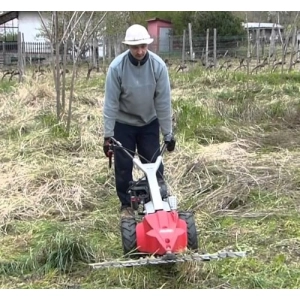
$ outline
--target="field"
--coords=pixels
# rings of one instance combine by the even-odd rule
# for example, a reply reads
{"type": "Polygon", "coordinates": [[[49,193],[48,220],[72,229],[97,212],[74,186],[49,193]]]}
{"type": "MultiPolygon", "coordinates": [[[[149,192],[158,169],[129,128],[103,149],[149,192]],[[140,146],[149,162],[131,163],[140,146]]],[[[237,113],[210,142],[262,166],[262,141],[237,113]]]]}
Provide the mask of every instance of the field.
{"type": "Polygon", "coordinates": [[[106,258],[120,258],[122,254],[119,227],[119,203],[114,190],[114,174],[102,152],[102,112],[105,76],[101,73],[93,73],[87,81],[84,73],[80,74],[76,84],[71,132],[68,137],[63,126],[56,121],[55,91],[51,73],[35,78],[28,77],[19,85],[16,78],[10,81],[6,77],[0,84],[0,287],[11,289],[63,288],[100,289],[126,288],[219,289],[275,289],[300,288],[300,228],[299,212],[300,198],[300,99],[300,74],[297,67],[290,72],[262,70],[248,76],[244,70],[233,72],[206,70],[196,67],[188,72],[176,72],[174,67],[170,71],[173,99],[174,125],[177,141],[176,152],[166,154],[164,160],[169,187],[178,198],[180,208],[194,210],[201,251],[211,253],[224,249],[247,251],[247,258],[195,263],[179,264],[172,268],[156,267],[92,270],[87,264],[106,258]]]}

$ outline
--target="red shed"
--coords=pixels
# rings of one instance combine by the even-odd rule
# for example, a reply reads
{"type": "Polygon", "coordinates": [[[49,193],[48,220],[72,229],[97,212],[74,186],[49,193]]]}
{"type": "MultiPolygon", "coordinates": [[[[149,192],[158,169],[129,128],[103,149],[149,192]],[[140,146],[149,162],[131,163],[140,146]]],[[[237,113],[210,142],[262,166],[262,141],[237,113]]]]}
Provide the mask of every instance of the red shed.
{"type": "Polygon", "coordinates": [[[153,52],[160,53],[168,52],[172,50],[172,32],[173,26],[171,22],[171,21],[161,19],[157,18],[155,18],[147,20],[148,24],[148,31],[151,37],[154,38],[154,42],[150,45],[149,44],[149,49],[153,51],[153,52]]]}

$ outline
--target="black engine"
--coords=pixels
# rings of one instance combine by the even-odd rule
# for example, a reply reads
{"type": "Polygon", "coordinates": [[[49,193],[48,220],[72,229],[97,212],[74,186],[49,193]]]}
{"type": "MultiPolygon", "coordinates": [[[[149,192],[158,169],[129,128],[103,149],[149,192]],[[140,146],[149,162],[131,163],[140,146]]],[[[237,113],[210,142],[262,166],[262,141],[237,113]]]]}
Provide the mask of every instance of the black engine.
{"type": "MultiPolygon", "coordinates": [[[[128,190],[129,193],[131,198],[131,203],[132,207],[134,210],[138,210],[139,206],[142,205],[142,206],[151,200],[150,197],[150,190],[149,185],[147,179],[141,179],[139,180],[130,182],[130,186],[128,190]]],[[[158,182],[162,199],[164,199],[168,197],[168,192],[167,187],[163,179],[158,179],[158,182]]]]}

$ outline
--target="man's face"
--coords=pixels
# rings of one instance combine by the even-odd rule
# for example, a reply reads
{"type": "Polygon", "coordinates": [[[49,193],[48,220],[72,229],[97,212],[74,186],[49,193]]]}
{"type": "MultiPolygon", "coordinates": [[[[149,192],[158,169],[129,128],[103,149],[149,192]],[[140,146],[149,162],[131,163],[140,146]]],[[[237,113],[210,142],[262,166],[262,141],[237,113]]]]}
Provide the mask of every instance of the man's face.
{"type": "Polygon", "coordinates": [[[147,53],[148,45],[146,44],[142,44],[140,45],[132,45],[129,47],[131,52],[132,56],[138,60],[142,60],[146,54],[147,53]]]}

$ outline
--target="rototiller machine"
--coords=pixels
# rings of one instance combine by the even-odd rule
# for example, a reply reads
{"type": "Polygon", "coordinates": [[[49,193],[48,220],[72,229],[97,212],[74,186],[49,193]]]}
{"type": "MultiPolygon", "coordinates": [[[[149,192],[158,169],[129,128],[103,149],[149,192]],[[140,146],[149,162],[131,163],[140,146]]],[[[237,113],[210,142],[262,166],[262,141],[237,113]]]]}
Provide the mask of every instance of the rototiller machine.
{"type": "MultiPolygon", "coordinates": [[[[193,213],[186,211],[180,212],[177,208],[177,201],[175,196],[169,194],[165,181],[157,178],[157,174],[159,167],[162,162],[164,153],[166,149],[166,144],[162,145],[161,151],[155,162],[142,163],[138,156],[130,154],[128,150],[124,148],[120,142],[112,137],[111,150],[112,154],[116,147],[121,148],[125,153],[131,157],[135,166],[144,173],[143,177],[130,183],[130,187],[128,191],[131,197],[131,205],[135,213],[133,217],[122,218],[120,226],[123,252],[125,259],[112,261],[104,261],[90,264],[94,269],[112,267],[125,267],[151,265],[174,263],[192,261],[210,261],[214,259],[246,257],[246,252],[223,251],[212,254],[198,254],[198,236],[193,213]]],[[[111,155],[110,157],[110,168],[111,166],[111,155]]]]}

